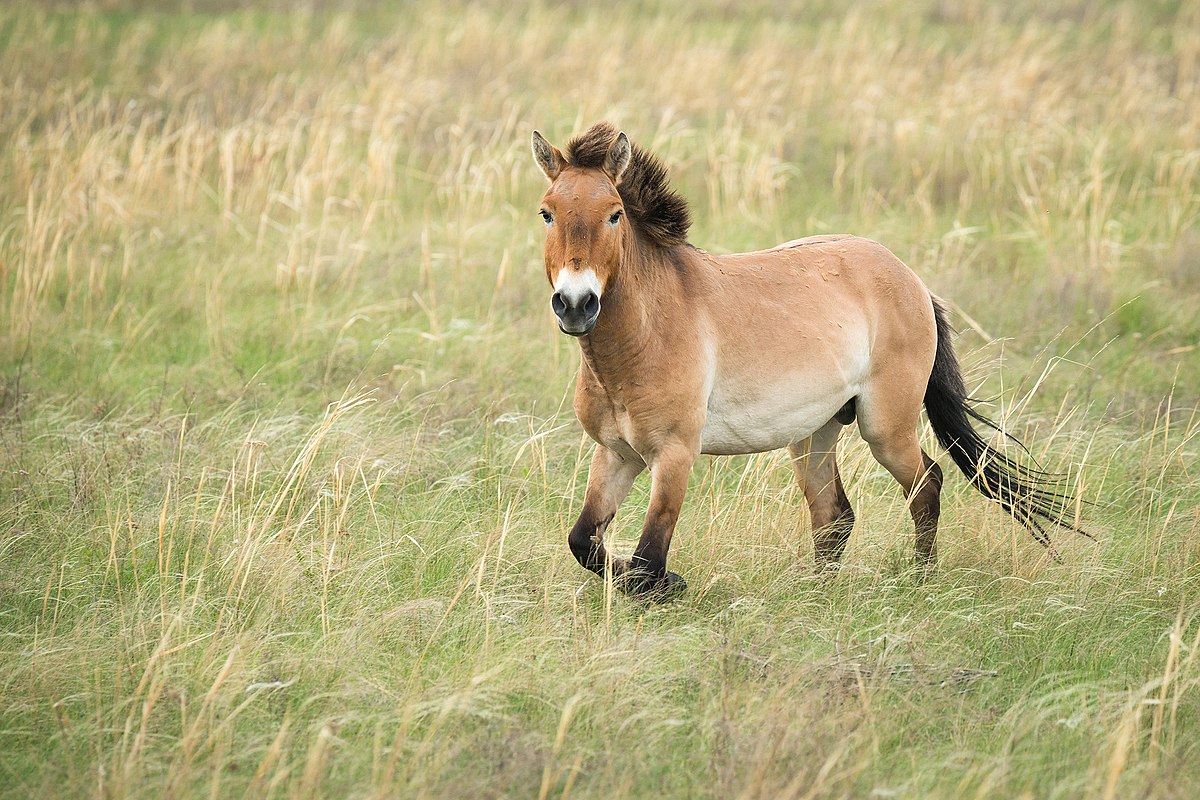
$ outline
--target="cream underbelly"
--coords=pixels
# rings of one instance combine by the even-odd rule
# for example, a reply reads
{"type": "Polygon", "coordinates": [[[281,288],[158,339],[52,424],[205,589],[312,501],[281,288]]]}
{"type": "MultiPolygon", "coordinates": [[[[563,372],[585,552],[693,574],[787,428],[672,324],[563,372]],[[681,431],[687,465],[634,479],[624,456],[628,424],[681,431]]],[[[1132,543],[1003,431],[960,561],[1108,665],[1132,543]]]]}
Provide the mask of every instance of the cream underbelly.
{"type": "Polygon", "coordinates": [[[779,379],[771,383],[752,387],[715,384],[709,396],[706,421],[701,438],[701,452],[714,455],[729,455],[762,452],[780,448],[805,439],[830,420],[839,409],[859,391],[858,385],[836,376],[808,376],[801,374],[788,379],[779,379]]]}

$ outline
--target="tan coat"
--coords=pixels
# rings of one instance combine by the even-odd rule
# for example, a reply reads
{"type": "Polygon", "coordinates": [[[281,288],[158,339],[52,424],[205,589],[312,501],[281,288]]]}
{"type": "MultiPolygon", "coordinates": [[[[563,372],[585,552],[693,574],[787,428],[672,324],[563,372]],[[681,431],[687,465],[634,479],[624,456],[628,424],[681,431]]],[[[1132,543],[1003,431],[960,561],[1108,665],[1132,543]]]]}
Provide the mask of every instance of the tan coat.
{"type": "Polygon", "coordinates": [[[872,240],[846,235],[814,236],[756,252],[716,256],[686,244],[687,205],[667,187],[661,166],[610,127],[599,125],[571,142],[567,157],[534,132],[533,155],[551,182],[539,209],[547,227],[545,265],[560,329],[579,338],[582,358],[573,408],[584,428],[599,445],[593,458],[584,506],[568,541],[580,564],[599,573],[611,567],[630,591],[660,593],[683,582],[666,568],[667,554],[693,462],[700,453],[728,455],[788,448],[811,513],[819,567],[837,563],[855,520],[835,465],[836,441],[842,426],[855,419],[872,452],[905,489],[917,528],[917,556],[924,565],[933,562],[942,471],[921,449],[915,434],[923,401],[939,438],[984,494],[996,499],[1039,534],[1036,516],[1059,522],[1058,495],[1036,488],[1033,475],[989,449],[970,427],[967,402],[942,311],[920,279],[890,251],[872,240]],[[644,531],[631,560],[609,557],[602,536],[637,475],[648,466],[653,478],[644,531]],[[1034,502],[1022,507],[1017,491],[1027,491],[1034,502]],[[990,458],[988,470],[972,462],[990,458]]]}

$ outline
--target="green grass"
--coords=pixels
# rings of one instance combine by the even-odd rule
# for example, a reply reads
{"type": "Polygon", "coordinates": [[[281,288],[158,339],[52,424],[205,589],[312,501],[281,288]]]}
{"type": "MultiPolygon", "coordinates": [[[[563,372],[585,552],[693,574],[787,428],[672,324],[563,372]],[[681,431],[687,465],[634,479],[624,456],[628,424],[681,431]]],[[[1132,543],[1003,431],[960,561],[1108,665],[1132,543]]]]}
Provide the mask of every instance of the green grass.
{"type": "MultiPolygon", "coordinates": [[[[1199,793],[1200,652],[1200,17],[1189,3],[809,4],[800,12],[765,3],[582,7],[363,3],[241,10],[203,2],[192,15],[144,2],[0,10],[0,249],[0,792],[2,797],[1186,797],[1199,793]],[[799,235],[844,230],[884,241],[954,307],[971,388],[1048,467],[1070,472],[1095,542],[1059,535],[1060,564],[955,474],[946,483],[939,569],[923,581],[912,569],[912,529],[897,488],[854,433],[844,438],[841,463],[859,522],[839,576],[814,577],[807,516],[781,454],[699,461],[670,558],[690,592],[665,607],[635,604],[578,568],[564,542],[581,502],[590,448],[570,410],[578,350],[550,321],[536,208],[544,184],[527,148],[535,126],[556,142],[604,117],[663,156],[694,211],[693,242],[715,252],[765,247],[799,235]]],[[[649,487],[638,482],[610,534],[621,553],[636,541],[649,487]]]]}

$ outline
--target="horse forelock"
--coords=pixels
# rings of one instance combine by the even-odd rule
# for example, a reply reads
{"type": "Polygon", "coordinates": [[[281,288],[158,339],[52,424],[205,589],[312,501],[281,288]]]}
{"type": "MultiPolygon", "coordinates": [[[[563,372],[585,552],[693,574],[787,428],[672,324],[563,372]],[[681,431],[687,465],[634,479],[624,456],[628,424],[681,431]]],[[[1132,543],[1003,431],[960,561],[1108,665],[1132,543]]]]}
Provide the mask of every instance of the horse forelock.
{"type": "MultiPolygon", "coordinates": [[[[666,167],[654,156],[633,143],[630,163],[623,174],[617,188],[631,222],[648,241],[663,248],[686,243],[691,220],[687,201],[670,187],[666,167]]],[[[564,154],[569,165],[584,169],[602,169],[609,150],[620,131],[610,123],[600,122],[568,141],[564,154]]]]}

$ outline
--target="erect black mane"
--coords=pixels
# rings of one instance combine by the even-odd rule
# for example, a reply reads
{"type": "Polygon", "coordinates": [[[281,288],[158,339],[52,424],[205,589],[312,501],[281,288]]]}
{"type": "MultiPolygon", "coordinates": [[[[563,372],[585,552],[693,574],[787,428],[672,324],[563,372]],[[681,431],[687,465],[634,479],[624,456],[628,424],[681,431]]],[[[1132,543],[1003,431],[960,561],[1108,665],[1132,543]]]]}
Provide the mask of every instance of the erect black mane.
{"type": "MultiPolygon", "coordinates": [[[[690,211],[686,200],[670,188],[667,178],[667,170],[657,158],[633,143],[630,163],[623,174],[617,188],[631,223],[651,242],[663,247],[685,244],[691,221],[690,211]]],[[[620,131],[608,122],[600,122],[573,138],[567,143],[564,156],[572,167],[599,169],[603,167],[608,151],[620,131]]]]}

